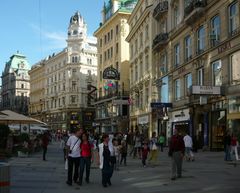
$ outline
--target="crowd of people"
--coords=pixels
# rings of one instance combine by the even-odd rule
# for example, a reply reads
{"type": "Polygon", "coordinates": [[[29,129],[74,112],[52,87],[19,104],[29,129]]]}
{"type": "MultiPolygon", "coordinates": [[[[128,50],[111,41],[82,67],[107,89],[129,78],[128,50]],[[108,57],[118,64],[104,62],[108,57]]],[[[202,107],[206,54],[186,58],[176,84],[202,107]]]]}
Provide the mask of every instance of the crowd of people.
{"type": "MultiPolygon", "coordinates": [[[[182,177],[182,164],[184,159],[187,161],[195,161],[195,157],[193,151],[193,141],[191,137],[188,133],[181,133],[176,129],[173,136],[168,139],[168,144],[164,133],[160,133],[159,137],[154,131],[150,139],[142,133],[138,131],[125,134],[120,133],[110,134],[102,134],[102,135],[90,133],[81,128],[80,128],[71,133],[63,133],[56,138],[60,143],[60,147],[63,151],[63,156],[68,172],[68,177],[66,182],[70,187],[74,182],[81,186],[83,183],[84,171],[86,171],[85,178],[87,185],[90,181],[90,175],[91,165],[94,161],[98,165],[102,172],[102,186],[107,187],[112,185],[111,180],[114,171],[118,171],[121,165],[127,166],[127,157],[130,157],[141,160],[142,166],[147,168],[147,165],[155,166],[158,164],[159,152],[163,152],[165,146],[169,146],[168,153],[169,157],[171,157],[171,179],[175,180],[182,177]]],[[[238,144],[236,136],[231,136],[227,134],[224,139],[225,155],[225,160],[228,161],[232,160],[232,156],[234,152],[238,160],[237,147],[238,144]]],[[[46,154],[48,142],[46,138],[43,137],[43,160],[46,160],[46,154]]]]}

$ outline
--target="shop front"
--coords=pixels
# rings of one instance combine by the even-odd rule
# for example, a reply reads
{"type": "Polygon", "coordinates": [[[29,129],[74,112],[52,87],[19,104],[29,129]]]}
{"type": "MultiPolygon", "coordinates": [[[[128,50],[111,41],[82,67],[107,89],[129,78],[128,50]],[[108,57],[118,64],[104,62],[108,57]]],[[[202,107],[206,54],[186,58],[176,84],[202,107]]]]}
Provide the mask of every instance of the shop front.
{"type": "Polygon", "coordinates": [[[224,134],[226,133],[227,128],[227,124],[226,117],[227,119],[226,112],[226,100],[221,100],[223,101],[219,101],[212,103],[212,109],[211,113],[210,129],[210,146],[211,150],[223,150],[224,146],[223,147],[224,141],[223,143],[224,138],[224,134]]]}
{"type": "Polygon", "coordinates": [[[229,96],[228,109],[227,119],[228,121],[228,127],[231,133],[235,134],[238,138],[240,141],[240,96],[231,96],[230,98],[229,96]]]}
{"type": "Polygon", "coordinates": [[[173,111],[171,114],[171,120],[170,118],[171,126],[170,135],[173,135],[175,130],[178,130],[183,136],[185,133],[189,133],[191,135],[192,132],[190,118],[189,110],[188,108],[186,109],[179,110],[177,111],[173,111]]]}
{"type": "Polygon", "coordinates": [[[150,136],[149,131],[150,126],[149,123],[149,115],[145,115],[143,116],[139,116],[138,119],[138,129],[140,132],[141,133],[145,136],[144,137],[148,138],[150,136]]]}

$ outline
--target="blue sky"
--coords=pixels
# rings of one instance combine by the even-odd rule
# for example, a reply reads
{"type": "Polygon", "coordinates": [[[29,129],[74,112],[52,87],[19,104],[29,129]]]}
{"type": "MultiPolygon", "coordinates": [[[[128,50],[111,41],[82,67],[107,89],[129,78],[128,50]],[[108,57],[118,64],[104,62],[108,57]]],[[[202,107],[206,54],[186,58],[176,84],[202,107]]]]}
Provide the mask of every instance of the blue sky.
{"type": "Polygon", "coordinates": [[[101,12],[104,0],[2,0],[0,7],[0,61],[0,73],[1,73],[10,56],[18,51],[27,56],[28,60],[31,65],[34,64],[43,58],[55,52],[61,51],[66,45],[67,30],[70,18],[74,13],[78,10],[84,18],[88,26],[88,33],[91,37],[93,33],[98,27],[101,20],[101,12]]]}

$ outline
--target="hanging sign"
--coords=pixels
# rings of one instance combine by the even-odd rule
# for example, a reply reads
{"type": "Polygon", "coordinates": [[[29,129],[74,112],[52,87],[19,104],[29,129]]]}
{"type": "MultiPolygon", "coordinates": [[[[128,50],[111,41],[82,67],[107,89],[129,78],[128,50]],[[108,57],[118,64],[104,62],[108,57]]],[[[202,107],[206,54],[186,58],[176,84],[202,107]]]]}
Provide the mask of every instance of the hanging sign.
{"type": "Polygon", "coordinates": [[[120,80],[120,75],[117,69],[116,69],[112,67],[107,67],[103,72],[103,79],[118,80],[120,80]]]}

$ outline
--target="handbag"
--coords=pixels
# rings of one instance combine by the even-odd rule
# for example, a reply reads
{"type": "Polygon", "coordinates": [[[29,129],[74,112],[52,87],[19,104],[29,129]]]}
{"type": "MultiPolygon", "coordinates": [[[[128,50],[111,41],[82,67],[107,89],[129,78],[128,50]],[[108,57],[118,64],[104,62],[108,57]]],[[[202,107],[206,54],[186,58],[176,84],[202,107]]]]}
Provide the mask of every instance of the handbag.
{"type": "Polygon", "coordinates": [[[152,148],[152,150],[157,150],[157,147],[155,143],[153,143],[152,148]]]}

